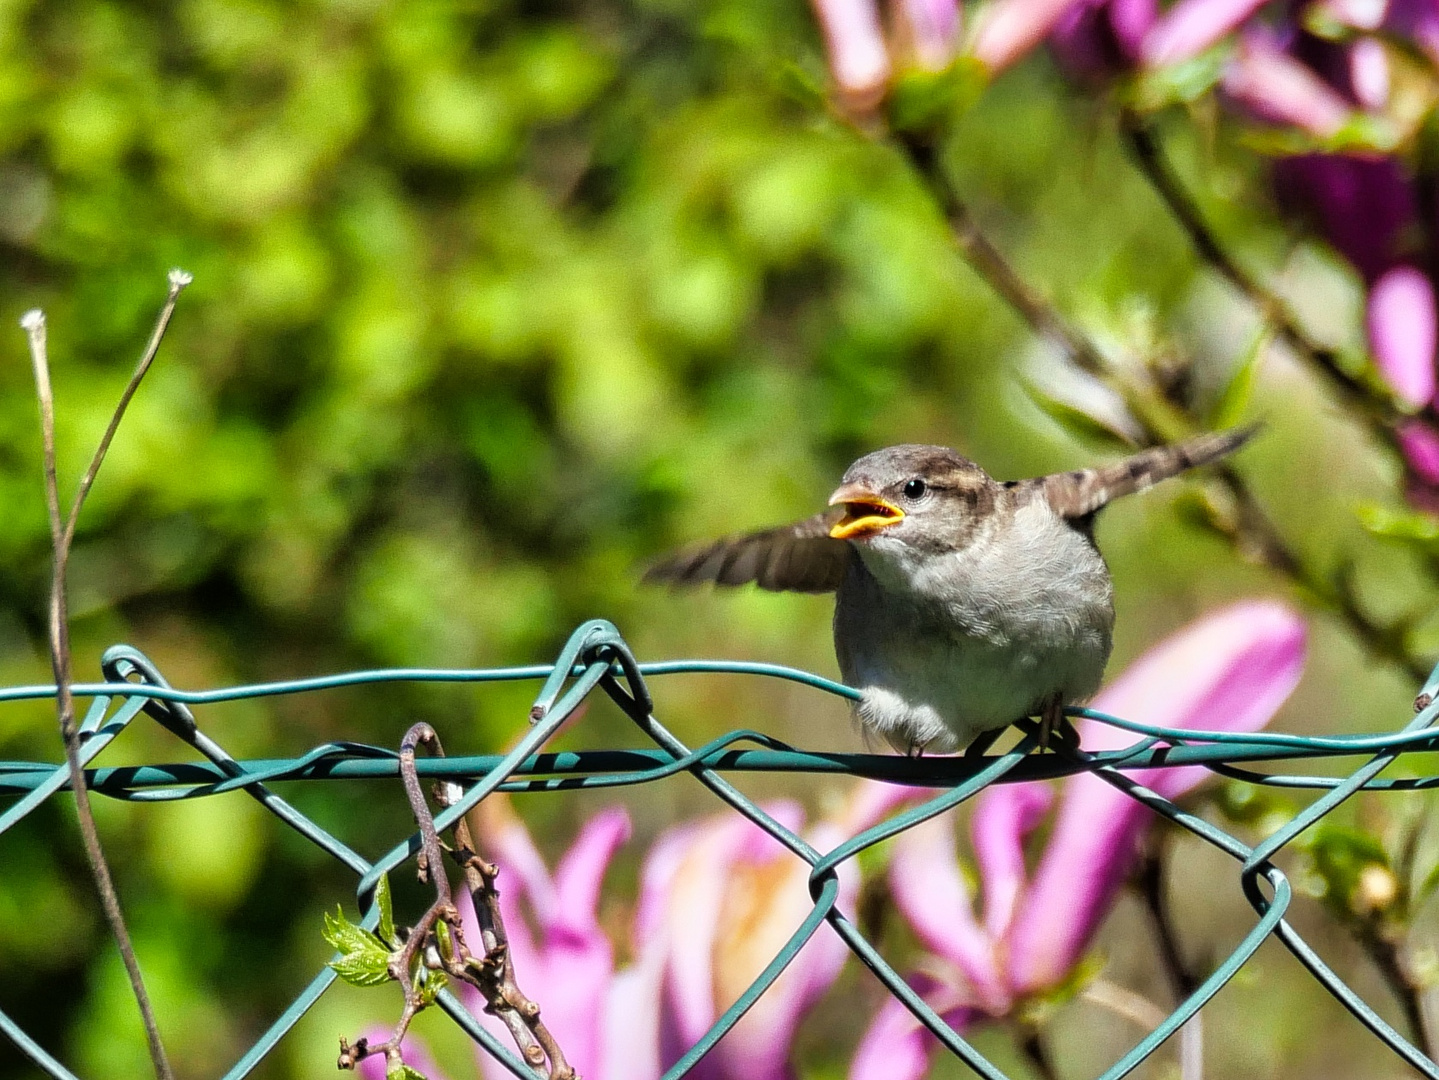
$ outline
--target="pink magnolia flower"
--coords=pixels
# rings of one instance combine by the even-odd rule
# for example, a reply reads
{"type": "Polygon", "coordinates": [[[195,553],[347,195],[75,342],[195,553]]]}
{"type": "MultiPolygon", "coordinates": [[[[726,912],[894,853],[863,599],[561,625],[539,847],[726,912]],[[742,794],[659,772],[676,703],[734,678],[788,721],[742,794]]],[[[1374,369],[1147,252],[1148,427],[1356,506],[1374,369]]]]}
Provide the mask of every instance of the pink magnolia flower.
{"type": "Polygon", "coordinates": [[[1067,7],[1053,27],[1051,46],[1060,64],[1072,74],[1087,81],[1101,82],[1128,71],[1159,68],[1186,62],[1228,37],[1264,4],[1264,0],[1178,0],[1161,13],[1155,0],[1082,0],[1067,7]]]}
{"type": "MultiPolygon", "coordinates": [[[[882,17],[878,0],[811,0],[824,39],[829,68],[840,95],[853,109],[868,110],[880,103],[896,70],[912,67],[927,71],[943,71],[955,60],[959,45],[961,18],[960,0],[889,0],[886,18],[882,17]]],[[[1076,0],[993,0],[984,9],[969,53],[993,75],[1012,65],[1043,41],[1076,0]]]]}
{"type": "MultiPolygon", "coordinates": [[[[972,893],[955,857],[952,827],[943,817],[910,830],[896,840],[889,878],[896,902],[931,957],[913,984],[956,1030],[1009,1014],[1021,998],[1058,986],[1080,960],[1127,875],[1138,843],[1153,817],[1147,809],[1095,776],[1080,774],[1065,780],[1050,836],[1031,878],[1023,856],[1023,839],[1043,820],[1055,796],[1047,784],[1001,785],[985,791],[977,801],[970,827],[983,907],[982,919],[974,913],[972,893]]],[[[1242,602],[1198,620],[1149,651],[1098,696],[1094,709],[1154,725],[1239,731],[1255,731],[1267,723],[1297,684],[1304,661],[1305,629],[1297,614],[1276,601],[1242,602]]],[[[851,1063],[850,1080],[916,1080],[925,1074],[934,1040],[896,999],[883,1006],[851,1063]]],[[[1138,781],[1172,800],[1194,787],[1206,774],[1201,768],[1144,770],[1133,774],[1138,781]]],[[[1134,737],[1091,720],[1079,725],[1083,746],[1091,750],[1120,748],[1134,737]]]]}
{"type": "MultiPolygon", "coordinates": [[[[612,945],[597,917],[600,887],[612,855],[629,838],[629,816],[619,807],[597,813],[584,826],[552,874],[537,851],[524,824],[501,800],[483,803],[483,845],[501,868],[500,901],[519,984],[542,1007],[544,1019],[576,1070],[588,1080],[655,1080],[705,1034],[719,1014],[756,978],[813,908],[807,886],[809,867],[756,826],[732,812],[673,827],[658,837],[645,859],[632,929],[632,963],[617,969],[612,945]]],[[[762,998],[689,1074],[702,1080],[788,1080],[791,1043],[799,1023],[837,976],[849,951],[829,927],[821,927],[762,998]]],[[[804,811],[794,802],[781,801],[765,806],[771,815],[824,851],[871,825],[894,803],[887,787],[861,783],[835,815],[804,828],[804,811]]],[[[471,990],[464,988],[469,1006],[507,1047],[510,1035],[471,990]]],[[[861,883],[853,863],[840,868],[840,906],[851,908],[861,883]]],[[[511,1075],[484,1051],[477,1051],[481,1073],[489,1080],[511,1075]]],[[[467,898],[460,899],[468,942],[478,942],[480,934],[467,898]]]]}

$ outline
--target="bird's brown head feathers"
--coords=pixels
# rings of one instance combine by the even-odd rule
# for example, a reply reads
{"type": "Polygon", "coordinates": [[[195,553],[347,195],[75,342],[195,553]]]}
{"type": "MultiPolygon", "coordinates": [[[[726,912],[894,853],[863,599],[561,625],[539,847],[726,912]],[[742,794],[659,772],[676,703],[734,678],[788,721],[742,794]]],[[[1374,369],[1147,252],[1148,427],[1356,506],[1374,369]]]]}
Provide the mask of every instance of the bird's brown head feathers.
{"type": "Polygon", "coordinates": [[[951,548],[962,546],[970,533],[994,509],[997,485],[981,467],[946,447],[909,444],[882,449],[859,459],[846,471],[840,487],[830,496],[830,506],[843,506],[844,515],[829,533],[836,539],[865,541],[881,537],[921,548],[940,546],[951,548]]]}

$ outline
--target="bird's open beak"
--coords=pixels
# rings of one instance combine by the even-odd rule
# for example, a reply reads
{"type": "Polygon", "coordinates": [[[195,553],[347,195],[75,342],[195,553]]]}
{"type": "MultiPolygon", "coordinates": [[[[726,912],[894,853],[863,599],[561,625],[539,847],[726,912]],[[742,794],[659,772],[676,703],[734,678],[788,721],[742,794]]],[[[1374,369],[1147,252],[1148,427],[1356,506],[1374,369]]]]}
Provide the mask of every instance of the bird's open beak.
{"type": "Polygon", "coordinates": [[[829,506],[844,505],[845,516],[833,526],[829,534],[832,538],[846,540],[871,536],[903,519],[905,515],[903,510],[878,496],[861,484],[845,484],[835,491],[829,499],[829,506]]]}

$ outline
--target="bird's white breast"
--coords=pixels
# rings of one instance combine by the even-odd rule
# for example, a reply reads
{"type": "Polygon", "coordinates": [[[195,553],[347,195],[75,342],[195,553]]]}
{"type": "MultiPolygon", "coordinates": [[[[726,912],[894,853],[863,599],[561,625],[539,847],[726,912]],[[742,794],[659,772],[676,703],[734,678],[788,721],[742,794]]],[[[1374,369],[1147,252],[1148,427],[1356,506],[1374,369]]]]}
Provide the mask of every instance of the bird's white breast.
{"type": "Polygon", "coordinates": [[[943,752],[967,744],[980,732],[1019,720],[1055,692],[1068,702],[1085,700],[1097,689],[1109,654],[1113,614],[1109,572],[1089,539],[1038,500],[988,522],[964,549],[936,555],[880,536],[861,547],[861,556],[838,592],[835,619],[836,648],[845,680],[866,694],[858,709],[861,722],[899,746],[916,745],[943,752]]]}

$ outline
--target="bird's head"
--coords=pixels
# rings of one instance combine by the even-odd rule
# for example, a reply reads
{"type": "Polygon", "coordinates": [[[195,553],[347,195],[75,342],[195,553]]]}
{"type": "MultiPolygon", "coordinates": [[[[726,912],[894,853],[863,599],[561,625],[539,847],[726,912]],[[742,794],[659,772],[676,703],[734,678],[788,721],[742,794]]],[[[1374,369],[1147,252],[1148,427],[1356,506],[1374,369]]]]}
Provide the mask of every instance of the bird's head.
{"type": "Polygon", "coordinates": [[[860,458],[846,471],[841,484],[830,497],[829,505],[844,507],[844,516],[831,528],[831,537],[860,543],[863,548],[887,548],[895,546],[932,551],[955,550],[962,545],[994,507],[996,485],[979,466],[946,447],[922,445],[901,445],[880,450],[860,458]]]}

